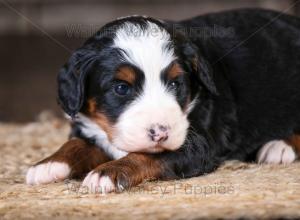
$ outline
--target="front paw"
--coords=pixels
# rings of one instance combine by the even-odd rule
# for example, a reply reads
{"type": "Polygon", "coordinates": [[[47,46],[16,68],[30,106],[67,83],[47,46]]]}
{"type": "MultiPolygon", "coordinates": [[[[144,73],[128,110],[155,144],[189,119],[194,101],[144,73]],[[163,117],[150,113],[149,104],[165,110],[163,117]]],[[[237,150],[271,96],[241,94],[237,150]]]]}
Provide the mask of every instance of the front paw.
{"type": "Polygon", "coordinates": [[[47,163],[43,163],[30,167],[28,171],[27,172],[26,179],[26,183],[30,185],[37,185],[49,183],[54,182],[61,181],[67,178],[70,174],[71,170],[68,164],[61,162],[45,162],[47,163]]]}
{"type": "Polygon", "coordinates": [[[130,181],[130,174],[126,174],[122,171],[122,167],[115,166],[109,166],[103,165],[105,166],[100,166],[89,173],[88,174],[83,181],[82,185],[82,189],[91,193],[101,193],[103,194],[113,192],[120,192],[124,190],[129,188],[131,186],[130,181]]]}

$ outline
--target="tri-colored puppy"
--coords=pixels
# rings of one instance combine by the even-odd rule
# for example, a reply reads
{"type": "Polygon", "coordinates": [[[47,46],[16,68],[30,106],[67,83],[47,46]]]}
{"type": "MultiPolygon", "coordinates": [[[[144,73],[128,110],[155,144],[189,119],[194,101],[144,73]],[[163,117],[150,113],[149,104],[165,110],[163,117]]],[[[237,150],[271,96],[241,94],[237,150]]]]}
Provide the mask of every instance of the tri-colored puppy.
{"type": "Polygon", "coordinates": [[[66,113],[71,116],[73,129],[70,140],[55,153],[30,168],[26,176],[28,184],[42,184],[69,178],[84,178],[83,185],[88,187],[93,191],[109,192],[123,190],[136,185],[147,179],[159,179],[164,180],[197,176],[214,171],[224,160],[235,159],[244,161],[255,160],[264,163],[292,163],[297,157],[295,147],[299,146],[300,120],[300,19],[291,16],[263,10],[237,10],[206,15],[178,22],[162,21],[147,17],[135,16],[119,19],[104,26],[80,48],[75,51],[58,75],[59,102],[66,113]],[[215,30],[207,35],[204,30],[215,30]]]}

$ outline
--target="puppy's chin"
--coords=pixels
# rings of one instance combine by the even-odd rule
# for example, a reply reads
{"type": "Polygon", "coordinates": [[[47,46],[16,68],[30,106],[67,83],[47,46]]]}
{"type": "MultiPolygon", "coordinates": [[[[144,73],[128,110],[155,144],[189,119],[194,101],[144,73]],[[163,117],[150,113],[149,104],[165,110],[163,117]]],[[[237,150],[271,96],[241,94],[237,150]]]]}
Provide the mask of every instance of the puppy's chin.
{"type": "Polygon", "coordinates": [[[148,146],[143,145],[143,146],[139,144],[127,144],[129,143],[120,144],[120,142],[113,142],[113,146],[114,146],[118,149],[122,151],[125,151],[129,153],[156,153],[163,152],[165,149],[162,147],[158,145],[148,146]]]}
{"type": "MultiPolygon", "coordinates": [[[[160,153],[164,151],[165,151],[167,150],[159,146],[154,146],[156,147],[142,148],[138,150],[129,150],[128,152],[128,150],[125,152],[132,153],[152,153],[150,154],[160,153]]],[[[124,149],[117,148],[120,150],[125,151],[124,149]]]]}
{"type": "Polygon", "coordinates": [[[166,144],[155,143],[146,145],[140,143],[132,144],[121,143],[117,141],[118,142],[113,142],[113,146],[122,151],[124,151],[130,153],[160,153],[166,151],[172,151],[176,150],[181,147],[180,146],[178,147],[163,146],[166,144]]]}
{"type": "Polygon", "coordinates": [[[160,153],[164,151],[165,151],[167,150],[159,145],[155,145],[157,146],[146,148],[141,150],[140,152],[147,153],[160,153]]]}
{"type": "Polygon", "coordinates": [[[161,148],[150,148],[148,149],[144,149],[146,150],[142,152],[145,153],[152,153],[150,154],[160,153],[166,151],[165,149],[161,148]]]}

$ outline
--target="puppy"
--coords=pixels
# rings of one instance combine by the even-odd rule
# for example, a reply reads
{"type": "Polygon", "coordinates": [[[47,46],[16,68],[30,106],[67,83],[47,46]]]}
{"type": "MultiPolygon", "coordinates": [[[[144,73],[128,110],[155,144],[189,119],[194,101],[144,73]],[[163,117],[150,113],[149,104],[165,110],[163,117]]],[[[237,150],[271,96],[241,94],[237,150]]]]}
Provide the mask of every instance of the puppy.
{"type": "Polygon", "coordinates": [[[43,184],[70,178],[84,178],[83,185],[96,192],[122,191],[138,184],[145,180],[159,179],[164,180],[193,177],[212,172],[225,160],[236,159],[244,161],[252,161],[256,159],[262,163],[291,163],[297,158],[296,147],[300,145],[300,59],[300,22],[298,18],[271,11],[246,9],[209,14],[178,22],[163,21],[141,16],[133,16],[119,19],[105,25],[80,48],[75,51],[60,72],[58,78],[58,92],[59,102],[63,109],[72,119],[72,131],[70,140],[55,153],[30,168],[26,178],[28,184],[43,184]]]}

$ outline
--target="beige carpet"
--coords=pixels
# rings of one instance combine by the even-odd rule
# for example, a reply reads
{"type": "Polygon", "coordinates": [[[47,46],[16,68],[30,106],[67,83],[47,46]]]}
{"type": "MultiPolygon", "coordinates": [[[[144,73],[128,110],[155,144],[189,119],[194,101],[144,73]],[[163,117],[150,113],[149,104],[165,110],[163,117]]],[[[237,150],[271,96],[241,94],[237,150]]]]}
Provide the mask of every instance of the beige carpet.
{"type": "Polygon", "coordinates": [[[88,194],[82,191],[78,191],[79,182],[73,181],[33,187],[24,184],[24,176],[29,165],[43,158],[56,150],[67,138],[69,128],[67,123],[51,117],[47,114],[42,114],[38,122],[23,125],[9,124],[0,124],[0,219],[40,219],[41,217],[49,219],[141,219],[183,219],[220,218],[231,219],[244,218],[248,219],[261,218],[267,219],[272,218],[300,218],[300,162],[287,166],[280,165],[276,166],[249,164],[237,162],[229,162],[223,166],[216,172],[206,176],[179,181],[145,183],[127,192],[119,194],[98,195],[88,194]]]}

